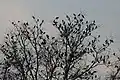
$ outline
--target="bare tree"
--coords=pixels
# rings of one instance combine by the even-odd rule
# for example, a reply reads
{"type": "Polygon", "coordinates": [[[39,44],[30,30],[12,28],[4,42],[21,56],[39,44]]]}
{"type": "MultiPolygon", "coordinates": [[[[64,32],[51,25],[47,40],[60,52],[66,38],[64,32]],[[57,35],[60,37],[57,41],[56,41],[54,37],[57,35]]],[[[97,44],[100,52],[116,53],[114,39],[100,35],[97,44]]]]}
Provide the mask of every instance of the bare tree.
{"type": "Polygon", "coordinates": [[[37,19],[33,16],[33,19],[35,23],[31,26],[28,22],[22,23],[19,20],[18,23],[12,22],[15,28],[15,30],[11,32],[12,33],[6,35],[4,44],[2,44],[0,49],[4,55],[4,62],[1,63],[1,74],[0,78],[4,80],[85,80],[100,79],[95,68],[96,67],[107,62],[107,58],[109,57],[109,54],[106,54],[107,50],[109,46],[114,41],[111,39],[106,39],[104,44],[100,44],[100,35],[93,35],[92,32],[99,28],[95,21],[87,21],[84,15],[82,14],[73,14],[71,17],[67,15],[65,20],[59,20],[59,17],[56,17],[53,21],[52,25],[53,24],[59,32],[59,34],[60,34],[58,38],[54,37],[51,36],[44,31],[41,27],[44,21],[45,20],[41,20],[37,19]]]}

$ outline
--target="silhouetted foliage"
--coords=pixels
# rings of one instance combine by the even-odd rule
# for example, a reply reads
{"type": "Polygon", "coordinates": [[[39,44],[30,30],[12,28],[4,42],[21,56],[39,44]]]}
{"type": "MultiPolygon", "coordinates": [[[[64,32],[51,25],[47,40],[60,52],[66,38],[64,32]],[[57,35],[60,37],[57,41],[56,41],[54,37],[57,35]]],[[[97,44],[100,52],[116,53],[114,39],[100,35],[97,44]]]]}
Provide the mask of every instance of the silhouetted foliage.
{"type": "Polygon", "coordinates": [[[95,79],[96,80],[100,79],[95,68],[100,65],[103,64],[112,64],[108,61],[109,55],[108,53],[107,55],[107,50],[110,44],[114,42],[112,39],[107,39],[106,38],[105,43],[101,44],[100,41],[100,35],[93,35],[94,31],[100,27],[96,24],[95,20],[91,21],[87,21],[84,15],[82,14],[74,14],[71,16],[66,15],[66,16],[65,20],[60,20],[59,17],[55,17],[55,18],[52,23],[54,27],[58,30],[60,35],[57,38],[49,35],[42,29],[42,25],[44,21],[45,20],[41,20],[37,19],[33,16],[32,17],[35,22],[35,24],[31,25],[27,22],[23,23],[19,21],[17,22],[19,23],[12,22],[12,23],[15,28],[15,30],[6,35],[4,44],[2,44],[0,49],[4,55],[3,57],[4,57],[3,63],[1,63],[1,73],[0,78],[4,80],[91,80],[95,79]]]}
{"type": "Polygon", "coordinates": [[[111,68],[111,73],[108,74],[106,78],[106,80],[120,80],[120,76],[119,78],[120,74],[120,57],[118,53],[120,52],[115,52],[111,55],[113,55],[112,58],[113,56],[113,60],[108,60],[109,62],[107,64],[108,68],[111,68]]]}

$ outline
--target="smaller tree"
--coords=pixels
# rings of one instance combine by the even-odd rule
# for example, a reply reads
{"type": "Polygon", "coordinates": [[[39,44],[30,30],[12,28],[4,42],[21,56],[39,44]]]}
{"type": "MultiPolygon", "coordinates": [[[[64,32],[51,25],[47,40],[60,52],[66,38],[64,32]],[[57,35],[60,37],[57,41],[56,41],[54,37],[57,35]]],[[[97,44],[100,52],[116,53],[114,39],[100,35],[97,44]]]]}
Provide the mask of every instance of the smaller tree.
{"type": "Polygon", "coordinates": [[[41,28],[42,25],[44,21],[42,20],[41,22],[33,16],[33,21],[34,19],[35,23],[33,26],[28,23],[29,22],[23,23],[19,21],[17,22],[19,23],[12,22],[13,26],[15,27],[14,31],[6,35],[5,39],[6,39],[4,44],[1,45],[1,49],[0,49],[4,55],[4,61],[1,66],[2,70],[1,71],[1,75],[4,75],[1,78],[4,80],[10,80],[8,79],[15,80],[37,80],[38,78],[39,68],[42,56],[43,51],[41,47],[42,47],[41,44],[45,44],[46,40],[43,39],[43,35],[45,34],[41,28]]]}

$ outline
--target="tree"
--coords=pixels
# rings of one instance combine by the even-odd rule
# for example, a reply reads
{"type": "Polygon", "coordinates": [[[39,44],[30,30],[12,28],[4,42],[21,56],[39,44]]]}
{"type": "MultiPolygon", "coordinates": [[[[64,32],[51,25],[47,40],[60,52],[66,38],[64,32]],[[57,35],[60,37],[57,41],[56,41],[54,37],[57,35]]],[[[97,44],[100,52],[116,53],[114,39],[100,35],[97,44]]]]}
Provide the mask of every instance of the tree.
{"type": "Polygon", "coordinates": [[[4,62],[1,63],[1,76],[0,78],[4,80],[82,80],[99,79],[99,75],[98,77],[97,72],[94,67],[100,66],[99,65],[107,63],[107,60],[110,54],[106,54],[107,50],[109,46],[114,41],[111,39],[106,39],[104,44],[100,44],[100,35],[94,35],[92,34],[95,30],[99,28],[95,21],[87,21],[84,15],[80,13],[81,14],[74,14],[71,16],[66,15],[66,19],[60,21],[59,17],[55,17],[55,18],[52,23],[53,26],[58,30],[60,35],[56,37],[51,36],[44,31],[41,27],[44,21],[44,20],[37,19],[33,16],[34,23],[35,24],[31,25],[27,22],[23,23],[19,21],[17,22],[19,23],[12,22],[12,23],[15,28],[15,30],[6,35],[4,44],[1,44],[1,48],[0,49],[4,55],[4,62]]]}
{"type": "Polygon", "coordinates": [[[106,77],[106,80],[119,80],[120,79],[119,75],[120,77],[120,61],[119,52],[115,51],[117,52],[113,52],[112,57],[113,59],[108,61],[110,62],[108,64],[107,62],[108,68],[112,68],[111,69],[110,75],[109,73],[106,77]]]}

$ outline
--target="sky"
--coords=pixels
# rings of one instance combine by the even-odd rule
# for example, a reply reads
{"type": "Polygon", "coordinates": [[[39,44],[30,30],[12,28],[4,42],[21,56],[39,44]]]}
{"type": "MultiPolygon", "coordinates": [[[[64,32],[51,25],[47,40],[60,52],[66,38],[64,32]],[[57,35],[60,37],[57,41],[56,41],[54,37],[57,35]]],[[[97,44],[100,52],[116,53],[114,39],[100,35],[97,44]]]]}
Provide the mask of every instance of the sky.
{"type": "Polygon", "coordinates": [[[120,24],[120,0],[0,0],[0,43],[2,43],[4,39],[4,34],[8,32],[9,32],[9,30],[13,28],[13,27],[10,22],[11,21],[16,21],[20,20],[25,21],[31,21],[33,15],[40,18],[40,19],[44,19],[46,23],[46,25],[45,25],[47,29],[51,34],[55,34],[54,30],[51,26],[51,20],[53,20],[55,16],[58,16],[63,17],[67,14],[77,13],[82,12],[84,13],[88,20],[96,20],[96,22],[102,26],[99,30],[99,33],[104,37],[108,37],[112,35],[115,40],[114,47],[115,48],[120,48],[119,44],[120,44],[120,24]]]}
{"type": "Polygon", "coordinates": [[[67,14],[77,13],[81,12],[85,13],[85,17],[86,16],[88,20],[97,20],[95,21],[103,27],[100,29],[99,30],[100,34],[105,37],[110,36],[112,35],[116,41],[115,44],[118,44],[115,46],[119,46],[120,40],[119,33],[120,35],[120,26],[119,28],[120,18],[120,0],[0,0],[0,42],[4,41],[3,40],[4,34],[8,32],[11,28],[13,28],[10,22],[11,21],[16,21],[21,20],[26,21],[30,21],[32,20],[31,16],[34,15],[37,17],[41,18],[39,19],[44,19],[47,24],[48,31],[52,34],[54,34],[54,29],[51,29],[51,20],[53,20],[55,16],[58,16],[63,17],[67,14]]]}

